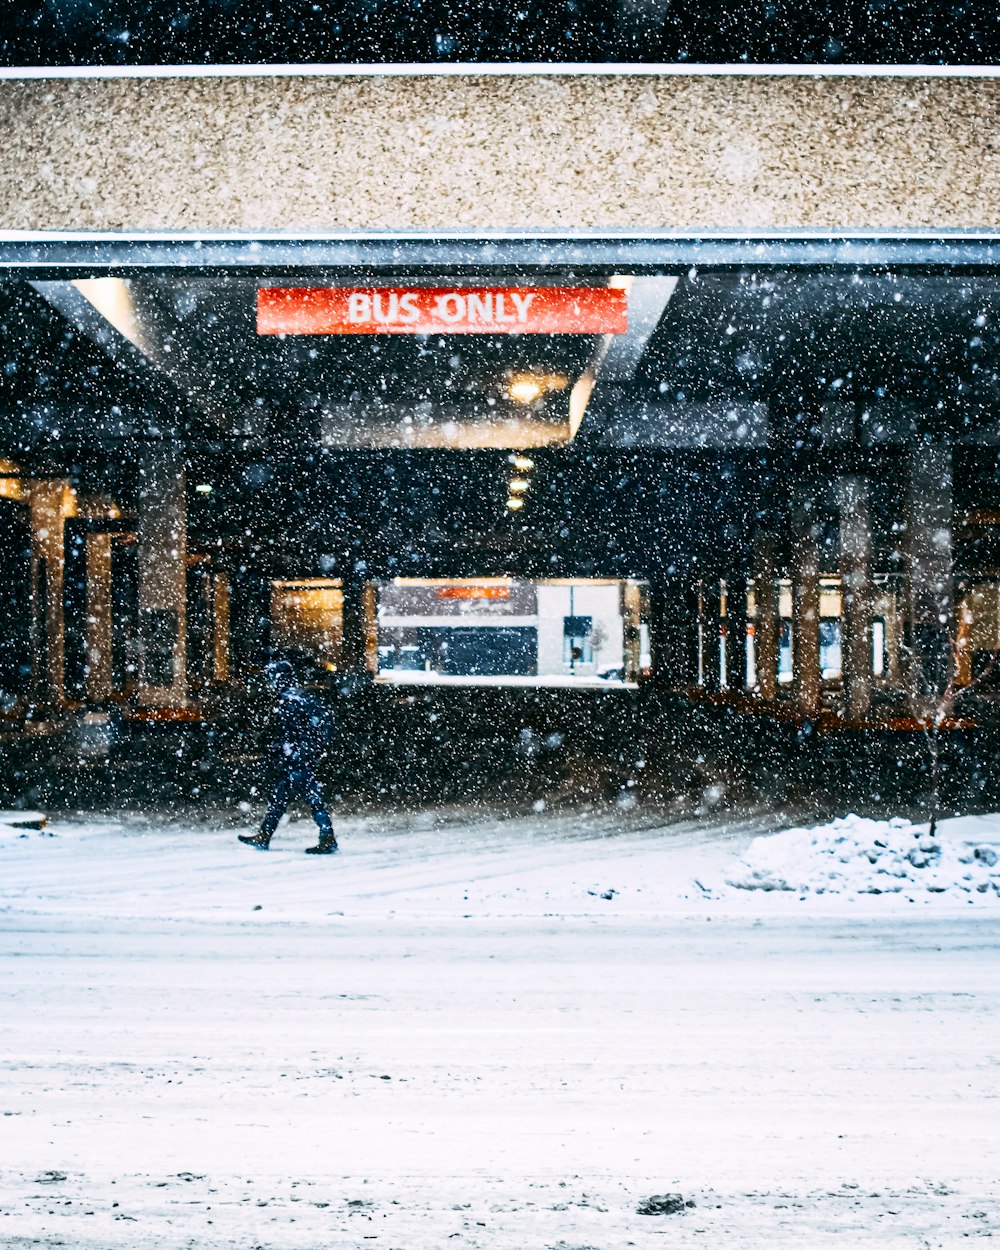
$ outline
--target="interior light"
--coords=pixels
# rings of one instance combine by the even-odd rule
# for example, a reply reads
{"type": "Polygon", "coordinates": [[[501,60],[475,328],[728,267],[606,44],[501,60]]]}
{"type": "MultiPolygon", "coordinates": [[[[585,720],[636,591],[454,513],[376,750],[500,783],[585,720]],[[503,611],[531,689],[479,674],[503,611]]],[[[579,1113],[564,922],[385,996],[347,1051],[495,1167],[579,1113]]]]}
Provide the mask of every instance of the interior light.
{"type": "Polygon", "coordinates": [[[529,404],[535,401],[542,393],[542,386],[537,380],[529,378],[520,378],[511,383],[508,392],[511,398],[520,404],[529,404]]]}
{"type": "Polygon", "coordinates": [[[546,393],[565,390],[570,382],[568,376],[560,373],[549,373],[538,371],[526,371],[507,376],[506,390],[507,396],[518,403],[529,405],[546,393]]]}
{"type": "Polygon", "coordinates": [[[534,468],[534,461],[528,457],[521,455],[515,455],[511,457],[511,462],[516,469],[523,472],[534,468]]]}
{"type": "Polygon", "coordinates": [[[212,484],[200,483],[195,486],[196,492],[203,494],[211,494],[213,490],[212,484]]]}
{"type": "Polygon", "coordinates": [[[509,490],[511,494],[520,493],[528,490],[530,484],[527,479],[521,478],[513,478],[509,484],[509,490]]]}
{"type": "Polygon", "coordinates": [[[507,510],[516,511],[522,508],[524,504],[523,498],[515,496],[512,496],[507,499],[506,504],[507,510]]]}

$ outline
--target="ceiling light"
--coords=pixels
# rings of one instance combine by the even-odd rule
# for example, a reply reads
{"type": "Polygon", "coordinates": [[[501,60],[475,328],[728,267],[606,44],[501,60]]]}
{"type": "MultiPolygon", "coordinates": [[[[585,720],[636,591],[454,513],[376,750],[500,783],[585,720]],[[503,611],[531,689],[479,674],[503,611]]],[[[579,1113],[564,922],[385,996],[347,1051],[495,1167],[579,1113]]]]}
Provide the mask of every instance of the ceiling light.
{"type": "Polygon", "coordinates": [[[196,492],[203,494],[211,494],[213,490],[212,485],[205,483],[200,483],[195,486],[196,492]]]}
{"type": "Polygon", "coordinates": [[[512,399],[519,403],[527,405],[535,401],[542,393],[543,388],[537,380],[528,378],[520,378],[510,384],[508,393],[512,399]]]}
{"type": "Polygon", "coordinates": [[[566,389],[570,381],[566,374],[544,372],[537,369],[505,374],[504,389],[507,397],[520,404],[529,405],[548,393],[566,389]]]}
{"type": "Polygon", "coordinates": [[[521,493],[528,490],[530,484],[527,479],[521,478],[513,478],[509,484],[509,490],[510,494],[521,493]]]}
{"type": "Polygon", "coordinates": [[[510,459],[514,467],[518,470],[524,472],[534,468],[534,461],[528,457],[521,455],[513,455],[510,459]]]}
{"type": "Polygon", "coordinates": [[[507,510],[516,511],[522,508],[524,504],[523,498],[512,496],[507,499],[506,504],[507,510]]]}

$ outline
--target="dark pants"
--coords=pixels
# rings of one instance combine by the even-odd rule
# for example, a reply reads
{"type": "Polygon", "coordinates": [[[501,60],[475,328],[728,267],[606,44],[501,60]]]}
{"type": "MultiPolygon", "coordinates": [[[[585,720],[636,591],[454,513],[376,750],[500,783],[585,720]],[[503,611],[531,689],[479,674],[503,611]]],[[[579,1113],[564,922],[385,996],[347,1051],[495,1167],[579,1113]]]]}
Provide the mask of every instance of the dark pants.
{"type": "Polygon", "coordinates": [[[297,767],[284,770],[277,780],[260,832],[270,838],[274,832],[291,799],[299,795],[308,802],[322,838],[333,839],[334,835],[332,821],[326,806],[321,786],[311,767],[297,767]]]}

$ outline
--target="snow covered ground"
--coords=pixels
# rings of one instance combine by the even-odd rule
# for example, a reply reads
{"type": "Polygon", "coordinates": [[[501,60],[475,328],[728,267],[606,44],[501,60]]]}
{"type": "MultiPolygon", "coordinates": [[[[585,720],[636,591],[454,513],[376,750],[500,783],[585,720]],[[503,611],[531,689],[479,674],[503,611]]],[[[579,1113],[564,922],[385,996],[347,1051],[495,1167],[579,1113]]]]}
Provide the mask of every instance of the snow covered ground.
{"type": "Polygon", "coordinates": [[[632,831],[602,816],[541,815],[527,820],[352,819],[341,823],[343,855],[320,861],[300,854],[313,832],[302,820],[283,828],[266,856],[237,845],[231,830],[162,819],[57,819],[44,831],[0,828],[0,1245],[97,1247],[226,1247],[551,1248],[849,1246],[956,1246],[1000,1232],[995,1180],[1000,1166],[1000,908],[989,851],[1000,844],[1000,817],[944,823],[935,849],[912,827],[854,820],[762,838],[767,820],[632,831]],[[674,1192],[696,1203],[674,1215],[638,1215],[643,1199],[674,1192]],[[865,884],[880,879],[900,886],[874,895],[865,884]]]}
{"type": "Polygon", "coordinates": [[[940,897],[950,902],[981,900],[993,906],[1000,897],[1000,820],[995,816],[975,816],[945,821],[932,837],[928,825],[916,825],[903,819],[873,820],[850,815],[817,827],[791,829],[755,839],[743,855],[723,870],[723,889],[782,891],[802,896],[830,894],[849,898],[859,894],[896,896],[910,903],[940,897]]]}

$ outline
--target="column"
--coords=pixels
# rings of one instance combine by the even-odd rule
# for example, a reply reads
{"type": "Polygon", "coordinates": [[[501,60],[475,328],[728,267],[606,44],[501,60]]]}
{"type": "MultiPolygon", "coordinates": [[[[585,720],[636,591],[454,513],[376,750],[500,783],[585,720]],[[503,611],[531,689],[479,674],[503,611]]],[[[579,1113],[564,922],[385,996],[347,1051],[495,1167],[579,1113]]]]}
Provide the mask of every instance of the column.
{"type": "Polygon", "coordinates": [[[942,696],[952,676],[955,627],[952,533],[952,456],[950,446],[943,443],[920,443],[910,451],[910,490],[908,524],[908,549],[911,687],[918,698],[933,701],[942,696]]]}
{"type": "Polygon", "coordinates": [[[240,681],[248,681],[271,657],[271,581],[257,570],[230,570],[227,580],[228,588],[229,644],[228,651],[230,675],[240,681]]]}
{"type": "Polygon", "coordinates": [[[185,469],[180,450],[167,442],[147,445],[141,458],[138,500],[138,584],[140,649],[139,704],[149,708],[181,708],[187,701],[186,664],[186,597],[187,575],[185,469]]]}
{"type": "Polygon", "coordinates": [[[33,658],[31,617],[32,611],[32,538],[26,485],[22,480],[3,476],[5,472],[14,470],[15,466],[0,459],[0,530],[5,540],[0,548],[0,690],[9,698],[20,700],[31,695],[33,658]]]}
{"type": "Polygon", "coordinates": [[[872,635],[871,534],[868,501],[868,483],[861,475],[842,476],[838,482],[841,587],[841,645],[845,719],[851,723],[863,723],[869,717],[873,682],[872,635]]]}
{"type": "Polygon", "coordinates": [[[902,683],[900,659],[903,634],[898,590],[894,584],[889,584],[884,590],[878,604],[885,623],[885,650],[886,654],[884,680],[886,685],[892,689],[899,689],[902,683]]]}
{"type": "Polygon", "coordinates": [[[86,673],[85,684],[87,701],[93,703],[108,702],[112,692],[112,639],[113,635],[111,566],[113,536],[111,532],[91,532],[86,537],[86,673]]]}
{"type": "Polygon", "coordinates": [[[747,577],[740,573],[730,573],[726,579],[726,688],[733,693],[743,693],[746,689],[747,652],[747,577]]]}
{"type": "Polygon", "coordinates": [[[975,676],[973,669],[973,652],[974,642],[973,627],[977,617],[982,618],[984,606],[984,595],[980,592],[965,585],[959,588],[959,595],[956,607],[954,662],[955,684],[960,687],[967,687],[971,685],[975,676]]]}
{"type": "Polygon", "coordinates": [[[365,669],[374,676],[378,671],[379,666],[378,643],[377,593],[375,583],[366,581],[363,588],[362,604],[363,608],[363,618],[365,626],[365,669]]]}
{"type": "Polygon", "coordinates": [[[677,691],[691,690],[699,684],[699,587],[689,577],[675,576],[650,584],[653,681],[659,688],[677,691]]]}
{"type": "Polygon", "coordinates": [[[638,681],[640,664],[640,588],[634,581],[625,581],[621,587],[621,607],[623,638],[623,674],[626,681],[638,681]]]}
{"type": "Polygon", "coordinates": [[[75,515],[77,499],[67,480],[39,480],[31,482],[28,493],[30,510],[32,561],[32,650],[33,656],[32,701],[36,709],[51,708],[64,702],[65,697],[63,672],[65,631],[64,626],[63,597],[65,559],[64,542],[64,525],[66,518],[75,515]]]}
{"type": "Polygon", "coordinates": [[[792,513],[792,534],[791,571],[793,606],[792,635],[793,659],[793,691],[797,710],[801,716],[811,720],[817,717],[821,709],[821,678],[819,662],[820,643],[819,624],[819,557],[814,499],[808,497],[795,504],[792,513]]]}
{"type": "Polygon", "coordinates": [[[365,582],[356,576],[342,578],[342,611],[340,672],[351,674],[360,674],[367,668],[367,631],[365,607],[365,582]]]}
{"type": "Polygon", "coordinates": [[[230,585],[228,572],[215,572],[213,576],[212,589],[213,629],[212,640],[213,662],[213,680],[222,684],[229,680],[230,672],[230,585]]]}
{"type": "Polygon", "coordinates": [[[721,609],[720,596],[721,586],[719,577],[703,578],[700,583],[699,619],[701,644],[700,661],[701,684],[707,692],[718,692],[722,685],[721,638],[721,609]]]}
{"type": "Polygon", "coordinates": [[[777,571],[775,561],[775,547],[773,535],[760,535],[755,546],[754,559],[755,614],[754,629],[757,692],[762,700],[769,702],[777,698],[777,676],[779,655],[780,629],[778,610],[777,571]]]}

